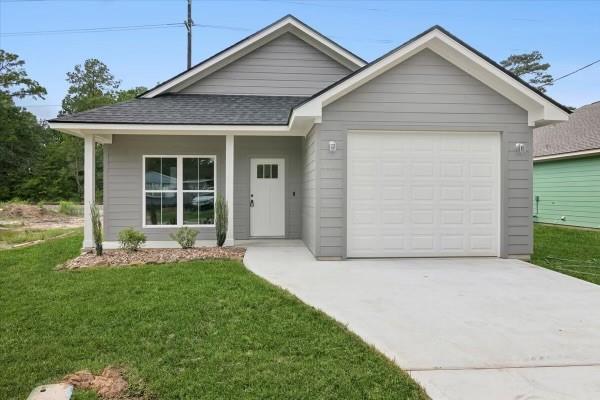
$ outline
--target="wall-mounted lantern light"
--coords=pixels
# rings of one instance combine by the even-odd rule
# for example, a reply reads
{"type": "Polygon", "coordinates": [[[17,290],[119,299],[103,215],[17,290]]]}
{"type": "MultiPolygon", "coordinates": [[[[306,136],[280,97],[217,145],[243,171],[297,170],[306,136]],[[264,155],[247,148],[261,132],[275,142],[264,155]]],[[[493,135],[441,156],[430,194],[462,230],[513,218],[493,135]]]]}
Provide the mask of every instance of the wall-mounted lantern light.
{"type": "Polygon", "coordinates": [[[336,151],[336,142],[334,141],[329,141],[329,151],[333,153],[334,152],[336,151]]]}
{"type": "Polygon", "coordinates": [[[525,153],[527,152],[527,148],[525,144],[523,143],[515,143],[515,149],[517,153],[525,153]]]}

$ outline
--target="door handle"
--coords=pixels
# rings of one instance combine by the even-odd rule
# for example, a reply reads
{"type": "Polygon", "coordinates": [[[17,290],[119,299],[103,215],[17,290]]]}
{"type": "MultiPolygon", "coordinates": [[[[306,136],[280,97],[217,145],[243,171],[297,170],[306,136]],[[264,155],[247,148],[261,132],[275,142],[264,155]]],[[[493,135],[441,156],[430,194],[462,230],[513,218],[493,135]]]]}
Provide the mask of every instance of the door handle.
{"type": "Polygon", "coordinates": [[[252,198],[250,201],[250,207],[254,207],[254,201],[252,198]]]}

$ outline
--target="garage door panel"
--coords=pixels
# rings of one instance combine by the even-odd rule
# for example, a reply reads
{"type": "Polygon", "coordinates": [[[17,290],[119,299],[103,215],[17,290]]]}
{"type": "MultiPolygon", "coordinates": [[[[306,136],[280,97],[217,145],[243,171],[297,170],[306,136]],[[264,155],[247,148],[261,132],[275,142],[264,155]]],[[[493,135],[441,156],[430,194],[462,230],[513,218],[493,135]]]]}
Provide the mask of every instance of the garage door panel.
{"type": "Polygon", "coordinates": [[[348,150],[348,213],[347,236],[349,257],[397,257],[450,256],[497,256],[499,249],[499,135],[449,132],[430,133],[386,132],[354,133],[350,134],[348,150]],[[368,168],[368,174],[360,172],[360,168],[368,168]]]}

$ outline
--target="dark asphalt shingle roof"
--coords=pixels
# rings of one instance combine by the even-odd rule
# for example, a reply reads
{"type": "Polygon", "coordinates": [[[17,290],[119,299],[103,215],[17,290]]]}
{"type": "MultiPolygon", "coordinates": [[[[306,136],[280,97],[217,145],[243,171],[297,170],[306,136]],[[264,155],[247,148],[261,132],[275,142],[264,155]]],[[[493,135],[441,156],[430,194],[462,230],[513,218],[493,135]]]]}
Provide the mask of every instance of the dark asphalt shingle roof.
{"type": "Polygon", "coordinates": [[[195,94],[168,94],[152,98],[139,98],[123,103],[101,107],[80,113],[58,117],[49,122],[57,122],[117,123],[134,124],[182,124],[207,125],[287,125],[292,108],[308,97],[282,96],[213,95],[195,94]]]}
{"type": "Polygon", "coordinates": [[[534,157],[546,156],[595,149],[600,149],[600,102],[596,102],[579,108],[570,115],[569,121],[534,129],[533,139],[534,157]]]}

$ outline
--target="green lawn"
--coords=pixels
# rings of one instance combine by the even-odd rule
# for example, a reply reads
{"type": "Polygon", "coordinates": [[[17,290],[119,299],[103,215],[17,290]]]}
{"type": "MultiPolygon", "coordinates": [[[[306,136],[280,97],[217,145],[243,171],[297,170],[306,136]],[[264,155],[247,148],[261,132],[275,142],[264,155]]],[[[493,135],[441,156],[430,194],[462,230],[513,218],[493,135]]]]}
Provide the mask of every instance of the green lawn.
{"type": "Polygon", "coordinates": [[[535,224],[534,229],[534,253],[531,260],[532,263],[566,274],[595,283],[600,285],[600,230],[594,230],[535,224]]]}
{"type": "MultiPolygon", "coordinates": [[[[134,388],[161,399],[203,398],[210,399],[426,399],[426,395],[405,373],[334,321],[250,273],[238,262],[220,261],[64,272],[53,271],[54,266],[78,254],[81,235],[52,240],[28,248],[0,251],[0,399],[24,399],[34,386],[58,380],[67,373],[87,368],[97,373],[108,364],[124,367],[134,388]]],[[[94,399],[89,393],[78,393],[77,399],[94,399]]]]}

